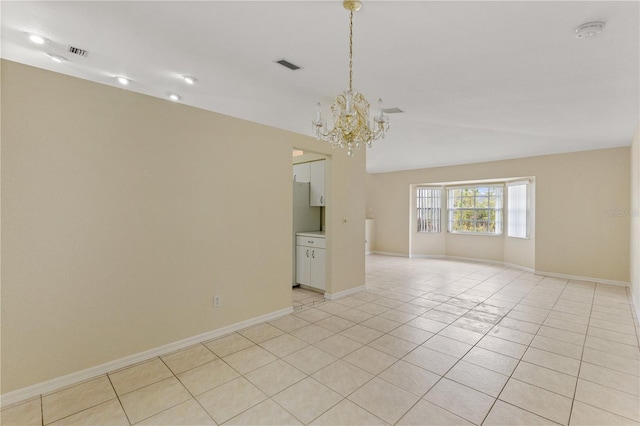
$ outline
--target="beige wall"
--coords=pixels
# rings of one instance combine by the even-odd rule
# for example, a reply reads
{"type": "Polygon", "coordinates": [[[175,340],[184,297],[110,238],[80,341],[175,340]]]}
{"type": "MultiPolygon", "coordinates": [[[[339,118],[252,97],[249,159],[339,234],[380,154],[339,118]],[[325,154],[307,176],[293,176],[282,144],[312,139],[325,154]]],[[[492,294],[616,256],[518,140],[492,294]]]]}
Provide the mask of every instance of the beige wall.
{"type": "MultiPolygon", "coordinates": [[[[421,183],[497,179],[530,175],[535,178],[536,207],[534,228],[535,236],[535,250],[532,254],[530,247],[522,248],[521,254],[512,258],[506,252],[500,260],[501,242],[493,245],[482,240],[493,237],[479,237],[480,245],[489,249],[487,259],[518,263],[518,258],[529,259],[535,255],[534,265],[521,264],[545,272],[624,282],[629,282],[629,219],[608,213],[616,209],[629,209],[630,173],[629,157],[630,147],[610,149],[436,168],[376,174],[369,177],[373,183],[369,187],[370,196],[367,200],[367,209],[376,219],[376,251],[409,255],[409,227],[410,185],[421,183]]],[[[470,257],[463,254],[477,252],[471,236],[456,236],[455,247],[450,246],[448,237],[446,255],[470,257]]]]}
{"type": "Polygon", "coordinates": [[[146,96],[6,61],[2,62],[2,306],[2,394],[292,306],[291,305],[291,149],[295,147],[327,155],[327,290],[335,293],[364,284],[365,159],[362,151],[353,159],[312,138],[146,96]],[[222,307],[212,309],[213,294],[222,295],[222,307]]]}
{"type": "Polygon", "coordinates": [[[462,234],[456,234],[446,233],[445,229],[446,239],[446,254],[453,257],[486,259],[492,261],[502,261],[504,256],[504,240],[502,236],[478,236],[462,234]]]}
{"type": "Polygon", "coordinates": [[[629,212],[631,217],[631,222],[630,269],[632,298],[636,309],[636,314],[640,314],[640,125],[639,125],[632,142],[630,159],[631,167],[631,207],[629,212]]]}

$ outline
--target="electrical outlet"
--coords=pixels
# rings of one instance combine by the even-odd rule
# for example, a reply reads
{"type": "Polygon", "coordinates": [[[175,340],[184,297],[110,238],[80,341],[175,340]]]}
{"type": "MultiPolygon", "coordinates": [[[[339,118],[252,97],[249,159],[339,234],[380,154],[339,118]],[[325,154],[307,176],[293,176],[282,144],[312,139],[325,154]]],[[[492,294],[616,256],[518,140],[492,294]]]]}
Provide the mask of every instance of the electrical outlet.
{"type": "Polygon", "coordinates": [[[221,297],[218,295],[214,295],[213,302],[213,307],[216,308],[221,306],[221,297]]]}

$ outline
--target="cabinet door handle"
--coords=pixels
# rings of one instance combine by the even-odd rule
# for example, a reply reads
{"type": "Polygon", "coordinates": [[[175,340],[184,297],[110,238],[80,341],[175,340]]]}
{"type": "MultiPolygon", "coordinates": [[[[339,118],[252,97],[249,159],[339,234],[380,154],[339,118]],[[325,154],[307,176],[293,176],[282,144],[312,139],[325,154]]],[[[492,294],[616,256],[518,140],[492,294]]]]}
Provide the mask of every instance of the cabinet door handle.
{"type": "Polygon", "coordinates": [[[309,255],[309,251],[307,248],[306,252],[306,256],[308,259],[309,255]]]}
{"type": "Polygon", "coordinates": [[[313,250],[312,253],[312,258],[316,259],[315,258],[315,250],[313,250]]]}
{"type": "Polygon", "coordinates": [[[306,241],[310,244],[313,244],[315,242],[311,240],[306,241]]]}
{"type": "Polygon", "coordinates": [[[323,204],[323,196],[321,196],[320,199],[320,204],[323,204]]]}

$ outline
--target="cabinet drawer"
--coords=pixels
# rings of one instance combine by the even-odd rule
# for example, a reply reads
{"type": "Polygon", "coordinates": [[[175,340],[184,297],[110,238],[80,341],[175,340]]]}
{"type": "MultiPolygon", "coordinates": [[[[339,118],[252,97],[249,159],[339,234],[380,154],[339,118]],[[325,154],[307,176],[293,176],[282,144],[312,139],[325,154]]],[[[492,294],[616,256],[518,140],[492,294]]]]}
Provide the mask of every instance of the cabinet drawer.
{"type": "Polygon", "coordinates": [[[321,248],[325,248],[325,238],[312,237],[302,236],[297,236],[296,239],[296,244],[299,245],[304,246],[321,248]]]}

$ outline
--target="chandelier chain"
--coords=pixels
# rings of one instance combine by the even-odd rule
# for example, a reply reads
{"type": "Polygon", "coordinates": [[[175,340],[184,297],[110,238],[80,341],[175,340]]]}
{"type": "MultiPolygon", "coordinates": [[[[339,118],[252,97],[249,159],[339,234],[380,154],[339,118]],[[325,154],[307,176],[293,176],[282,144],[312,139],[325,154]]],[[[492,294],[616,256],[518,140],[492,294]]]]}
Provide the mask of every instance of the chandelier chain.
{"type": "Polygon", "coordinates": [[[350,13],[349,37],[349,90],[352,91],[352,79],[353,71],[352,66],[353,60],[352,62],[353,51],[352,47],[353,43],[352,44],[353,32],[353,10],[351,10],[350,13]]]}

